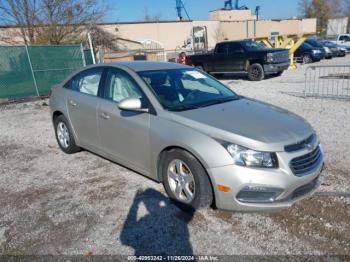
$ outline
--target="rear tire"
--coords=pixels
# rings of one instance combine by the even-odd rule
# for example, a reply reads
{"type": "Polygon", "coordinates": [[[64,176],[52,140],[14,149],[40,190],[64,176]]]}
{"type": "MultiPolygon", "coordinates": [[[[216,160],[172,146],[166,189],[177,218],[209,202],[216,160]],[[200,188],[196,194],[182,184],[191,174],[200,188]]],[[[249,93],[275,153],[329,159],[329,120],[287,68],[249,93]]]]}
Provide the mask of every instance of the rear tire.
{"type": "Polygon", "coordinates": [[[82,149],[76,145],[74,137],[72,131],[68,122],[66,118],[62,115],[60,115],[54,119],[54,124],[56,139],[61,150],[67,154],[72,154],[80,151],[82,149]]]}
{"type": "Polygon", "coordinates": [[[215,78],[221,78],[225,75],[222,73],[215,73],[217,74],[213,74],[215,78]]]}
{"type": "Polygon", "coordinates": [[[197,69],[202,71],[205,72],[203,66],[199,65],[196,65],[195,68],[197,68],[197,69]]]}
{"type": "Polygon", "coordinates": [[[263,67],[261,64],[256,63],[251,65],[250,65],[248,69],[248,78],[252,81],[260,81],[264,79],[265,77],[265,75],[263,67]]]}
{"type": "Polygon", "coordinates": [[[193,212],[196,210],[210,207],[213,201],[213,196],[212,187],[208,176],[205,170],[197,159],[192,155],[186,151],[178,149],[175,149],[165,153],[166,154],[161,164],[161,169],[164,188],[170,198],[174,203],[177,206],[184,211],[189,212],[193,212]]]}

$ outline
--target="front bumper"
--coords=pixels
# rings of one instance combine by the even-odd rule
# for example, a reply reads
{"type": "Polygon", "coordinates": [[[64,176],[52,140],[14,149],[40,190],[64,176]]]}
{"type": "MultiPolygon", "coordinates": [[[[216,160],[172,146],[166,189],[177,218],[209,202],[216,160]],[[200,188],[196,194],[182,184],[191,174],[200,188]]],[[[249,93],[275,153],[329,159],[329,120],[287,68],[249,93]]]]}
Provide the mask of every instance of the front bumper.
{"type": "Polygon", "coordinates": [[[313,61],[319,61],[323,59],[324,59],[326,54],[324,53],[311,53],[311,58],[312,56],[313,61]]]}
{"type": "Polygon", "coordinates": [[[273,74],[281,72],[288,69],[290,64],[290,62],[282,62],[284,63],[269,64],[265,64],[264,66],[264,70],[265,74],[273,74]]]}
{"type": "Polygon", "coordinates": [[[317,166],[312,170],[302,176],[298,176],[294,175],[289,166],[289,162],[294,158],[307,153],[307,150],[295,153],[278,152],[279,168],[275,169],[266,169],[250,168],[233,165],[226,166],[208,169],[207,171],[212,180],[215,196],[216,206],[220,209],[235,211],[242,211],[246,212],[259,211],[273,211],[291,207],[295,202],[308,196],[314,192],[320,184],[319,175],[323,167],[323,155],[317,166]],[[268,202],[261,202],[257,201],[243,202],[239,200],[239,194],[246,188],[265,188],[278,191],[277,197],[268,202]],[[228,192],[222,192],[217,189],[217,185],[225,185],[232,189],[228,192]]]}

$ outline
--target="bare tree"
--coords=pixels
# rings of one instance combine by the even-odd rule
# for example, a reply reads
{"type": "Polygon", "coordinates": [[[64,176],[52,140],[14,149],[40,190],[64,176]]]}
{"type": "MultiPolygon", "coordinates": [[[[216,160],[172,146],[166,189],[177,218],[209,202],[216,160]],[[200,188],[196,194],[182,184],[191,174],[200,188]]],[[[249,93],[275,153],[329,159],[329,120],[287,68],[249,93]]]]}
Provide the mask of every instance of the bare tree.
{"type": "Polygon", "coordinates": [[[311,0],[300,0],[299,3],[299,11],[302,17],[305,18],[309,18],[313,17],[312,7],[312,3],[311,0]]]}
{"type": "Polygon", "coordinates": [[[0,22],[4,25],[9,25],[18,27],[19,29],[17,33],[23,40],[24,44],[35,43],[35,38],[36,16],[39,9],[39,4],[37,0],[2,0],[0,3],[0,22]]]}
{"type": "Polygon", "coordinates": [[[214,34],[214,38],[216,42],[221,42],[225,40],[226,38],[226,36],[222,30],[221,26],[219,26],[215,29],[214,34]]]}
{"type": "Polygon", "coordinates": [[[96,0],[2,0],[0,8],[0,23],[17,27],[25,44],[42,43],[60,44],[77,38],[81,35],[83,31],[88,30],[103,18],[106,11],[105,7],[96,0]]]}
{"type": "Polygon", "coordinates": [[[342,4],[342,0],[327,0],[327,4],[329,8],[330,13],[330,17],[332,18],[336,18],[342,16],[343,9],[342,4]]]}
{"type": "Polygon", "coordinates": [[[343,11],[344,9],[343,14],[344,16],[348,17],[349,21],[348,22],[348,31],[350,34],[350,0],[344,0],[343,3],[343,9],[344,7],[343,11]]]}
{"type": "Polygon", "coordinates": [[[144,9],[144,15],[143,20],[147,22],[151,22],[158,21],[161,19],[161,13],[157,13],[152,15],[150,14],[148,9],[146,6],[144,9]]]}
{"type": "Polygon", "coordinates": [[[329,0],[300,0],[299,3],[299,9],[301,13],[302,17],[309,18],[317,18],[317,34],[321,35],[325,35],[327,29],[328,19],[331,18],[331,12],[327,2],[329,0]]]}
{"type": "Polygon", "coordinates": [[[119,49],[118,42],[118,38],[117,34],[113,34],[104,30],[103,29],[103,28],[96,26],[94,26],[90,28],[90,32],[92,40],[93,44],[94,42],[94,47],[102,47],[110,49],[115,51],[119,49]]]}

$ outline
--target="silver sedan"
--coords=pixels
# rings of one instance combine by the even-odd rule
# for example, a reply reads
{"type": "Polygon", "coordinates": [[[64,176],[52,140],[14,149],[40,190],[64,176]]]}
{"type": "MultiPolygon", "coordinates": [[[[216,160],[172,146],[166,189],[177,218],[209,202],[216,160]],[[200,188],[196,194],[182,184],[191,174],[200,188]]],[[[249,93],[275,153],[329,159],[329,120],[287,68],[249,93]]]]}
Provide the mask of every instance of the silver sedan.
{"type": "Polygon", "coordinates": [[[301,117],[280,108],[261,102],[240,96],[208,74],[188,66],[171,63],[149,62],[122,62],[124,63],[103,64],[82,69],[57,86],[52,89],[50,104],[55,133],[60,148],[66,153],[71,154],[79,151],[83,148],[128,167],[156,181],[163,183],[168,196],[181,208],[189,211],[214,205],[220,209],[245,211],[276,210],[289,207],[295,202],[311,194],[317,187],[319,183],[318,179],[323,165],[323,152],[317,136],[311,126],[301,117]]]}

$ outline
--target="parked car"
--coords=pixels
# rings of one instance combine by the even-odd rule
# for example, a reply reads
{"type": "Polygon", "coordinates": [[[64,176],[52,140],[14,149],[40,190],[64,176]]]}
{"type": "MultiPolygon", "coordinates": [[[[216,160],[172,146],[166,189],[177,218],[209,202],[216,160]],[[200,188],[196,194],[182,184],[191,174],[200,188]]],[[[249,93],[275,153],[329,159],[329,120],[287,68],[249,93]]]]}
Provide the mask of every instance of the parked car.
{"type": "Polygon", "coordinates": [[[290,112],[262,102],[240,96],[208,74],[189,66],[171,63],[135,61],[98,65],[85,68],[71,76],[61,84],[53,88],[50,99],[51,115],[58,144],[62,151],[69,154],[77,152],[83,148],[130,168],[158,182],[162,182],[168,195],[177,205],[185,210],[192,210],[210,206],[213,202],[219,209],[248,211],[275,210],[289,207],[315,190],[319,183],[318,178],[323,165],[323,151],[318,137],[312,127],[302,118],[290,112]]]}
{"type": "Polygon", "coordinates": [[[188,64],[196,67],[206,72],[213,74],[220,74],[236,72],[243,72],[247,73],[250,80],[255,81],[259,81],[264,79],[266,75],[281,75],[290,65],[289,51],[285,49],[273,49],[267,48],[257,42],[249,40],[242,41],[235,41],[218,43],[215,48],[213,53],[202,54],[189,56],[188,64]]]}
{"type": "Polygon", "coordinates": [[[341,45],[338,45],[341,49],[345,50],[346,54],[350,53],[350,46],[341,45]]]}
{"type": "Polygon", "coordinates": [[[346,56],[346,49],[342,47],[341,47],[333,42],[326,40],[320,42],[323,46],[328,47],[332,52],[333,53],[333,57],[342,57],[346,56]]]}
{"type": "Polygon", "coordinates": [[[332,59],[333,58],[333,54],[331,50],[327,47],[325,47],[322,43],[315,39],[310,38],[305,41],[305,42],[313,47],[323,49],[324,53],[324,58],[328,59],[332,59]]]}
{"type": "Polygon", "coordinates": [[[295,52],[294,54],[294,58],[299,62],[306,64],[320,61],[320,60],[324,59],[325,55],[325,52],[323,48],[314,47],[309,44],[304,42],[295,52]]]}
{"type": "Polygon", "coordinates": [[[342,34],[338,35],[336,39],[331,42],[334,42],[336,44],[348,47],[349,49],[350,47],[350,34],[342,34]]]}

